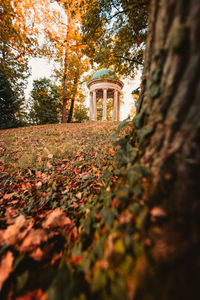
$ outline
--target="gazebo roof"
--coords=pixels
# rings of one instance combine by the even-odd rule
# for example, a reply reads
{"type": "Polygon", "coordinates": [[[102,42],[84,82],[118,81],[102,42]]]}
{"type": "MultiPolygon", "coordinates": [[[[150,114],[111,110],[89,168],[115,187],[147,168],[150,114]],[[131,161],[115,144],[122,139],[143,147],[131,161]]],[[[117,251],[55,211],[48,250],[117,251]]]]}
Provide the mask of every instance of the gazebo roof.
{"type": "Polygon", "coordinates": [[[112,70],[105,68],[99,70],[93,75],[92,80],[97,79],[105,78],[106,79],[116,79],[120,80],[119,79],[115,72],[112,70]]]}

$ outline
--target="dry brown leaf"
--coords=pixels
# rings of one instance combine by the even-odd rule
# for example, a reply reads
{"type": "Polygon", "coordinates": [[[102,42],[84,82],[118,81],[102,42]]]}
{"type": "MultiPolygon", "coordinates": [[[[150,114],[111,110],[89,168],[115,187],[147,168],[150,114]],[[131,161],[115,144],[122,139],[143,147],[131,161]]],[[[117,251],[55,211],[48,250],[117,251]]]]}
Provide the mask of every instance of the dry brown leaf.
{"type": "Polygon", "coordinates": [[[50,162],[48,161],[46,164],[47,169],[48,168],[51,168],[52,166],[50,162]]]}
{"type": "Polygon", "coordinates": [[[3,200],[4,198],[6,200],[11,198],[14,194],[15,193],[11,193],[10,194],[6,194],[3,196],[3,200]]]}
{"type": "Polygon", "coordinates": [[[154,207],[151,211],[150,214],[151,212],[151,216],[156,217],[166,217],[166,213],[162,208],[158,207],[154,207]]]}
{"type": "Polygon", "coordinates": [[[12,253],[13,252],[9,251],[3,256],[1,263],[0,264],[0,290],[1,290],[4,283],[9,276],[10,272],[11,274],[13,262],[14,258],[12,253]]]}
{"type": "Polygon", "coordinates": [[[47,241],[48,236],[47,235],[46,231],[42,229],[32,229],[28,235],[24,240],[22,244],[19,248],[20,252],[32,251],[33,250],[37,247],[43,242],[47,241]]]}
{"type": "Polygon", "coordinates": [[[55,210],[50,213],[47,217],[47,218],[42,224],[43,227],[46,228],[62,227],[66,225],[70,225],[71,224],[71,220],[67,217],[66,217],[64,212],[59,208],[56,208],[55,210]]]}
{"type": "Polygon", "coordinates": [[[3,234],[3,238],[4,242],[8,245],[14,245],[19,239],[19,234],[21,229],[26,223],[25,217],[22,214],[15,219],[15,223],[12,225],[8,226],[6,230],[5,230],[3,234]]]}
{"type": "Polygon", "coordinates": [[[33,258],[34,260],[39,261],[43,258],[43,252],[39,246],[35,251],[32,252],[29,256],[33,258]]]}

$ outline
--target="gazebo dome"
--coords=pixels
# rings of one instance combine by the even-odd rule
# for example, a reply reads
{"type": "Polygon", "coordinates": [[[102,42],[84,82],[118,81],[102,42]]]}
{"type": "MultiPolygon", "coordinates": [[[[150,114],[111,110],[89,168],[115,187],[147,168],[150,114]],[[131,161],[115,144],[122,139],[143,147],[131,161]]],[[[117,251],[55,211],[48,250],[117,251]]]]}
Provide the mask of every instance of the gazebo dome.
{"type": "Polygon", "coordinates": [[[107,99],[113,99],[113,103],[112,118],[113,121],[119,121],[120,119],[120,96],[121,90],[123,87],[123,82],[119,80],[118,76],[116,75],[114,71],[106,68],[105,68],[98,70],[87,84],[88,90],[89,88],[90,98],[90,120],[95,121],[97,121],[97,102],[99,99],[103,99],[103,113],[102,120],[107,120],[107,99]]]}
{"type": "Polygon", "coordinates": [[[92,80],[97,79],[103,78],[108,79],[118,79],[118,77],[113,70],[107,69],[108,68],[104,68],[99,70],[93,75],[92,80]]]}

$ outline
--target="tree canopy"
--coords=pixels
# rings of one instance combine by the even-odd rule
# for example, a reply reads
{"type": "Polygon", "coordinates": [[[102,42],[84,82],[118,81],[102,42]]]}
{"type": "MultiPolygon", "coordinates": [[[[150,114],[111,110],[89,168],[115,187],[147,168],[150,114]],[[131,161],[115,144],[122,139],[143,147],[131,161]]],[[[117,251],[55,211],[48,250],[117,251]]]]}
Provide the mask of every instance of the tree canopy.
{"type": "Polygon", "coordinates": [[[101,0],[88,0],[84,8],[84,12],[82,19],[83,41],[87,44],[86,49],[86,54],[90,57],[93,62],[96,62],[106,67],[113,65],[116,71],[123,74],[133,74],[135,69],[143,65],[143,52],[145,47],[145,43],[147,31],[148,11],[150,1],[146,0],[138,1],[132,0],[128,1],[118,0],[111,0],[107,1],[101,0]]]}

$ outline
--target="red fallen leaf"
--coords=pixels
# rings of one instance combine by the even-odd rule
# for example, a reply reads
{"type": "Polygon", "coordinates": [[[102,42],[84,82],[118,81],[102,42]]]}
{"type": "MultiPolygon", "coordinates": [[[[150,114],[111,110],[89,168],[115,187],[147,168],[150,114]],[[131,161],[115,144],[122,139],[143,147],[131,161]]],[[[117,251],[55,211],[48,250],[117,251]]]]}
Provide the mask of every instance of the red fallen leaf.
{"type": "Polygon", "coordinates": [[[52,166],[49,161],[48,161],[46,165],[47,168],[51,168],[52,166]]]}
{"type": "Polygon", "coordinates": [[[21,188],[22,190],[26,190],[27,189],[25,184],[21,184],[21,188]]]}
{"type": "Polygon", "coordinates": [[[35,175],[36,177],[40,177],[42,173],[39,171],[35,171],[35,175]]]}
{"type": "Polygon", "coordinates": [[[71,231],[70,230],[69,236],[70,240],[71,238],[76,239],[78,236],[77,228],[75,225],[71,231]]]}
{"type": "Polygon", "coordinates": [[[76,263],[82,260],[83,258],[83,256],[75,256],[77,257],[73,257],[71,260],[71,263],[76,263]]]}
{"type": "Polygon", "coordinates": [[[37,289],[39,290],[36,290],[29,292],[22,296],[17,297],[16,300],[31,300],[35,299],[46,300],[47,298],[47,293],[43,293],[42,289],[37,289]]]}
{"type": "Polygon", "coordinates": [[[34,260],[39,261],[43,258],[43,253],[40,247],[39,247],[34,251],[29,255],[29,256],[33,258],[34,260]]]}
{"type": "Polygon", "coordinates": [[[55,210],[50,213],[47,217],[47,218],[42,224],[43,227],[46,228],[62,227],[66,225],[70,225],[71,224],[71,220],[67,217],[66,217],[64,212],[59,208],[56,208],[55,210]]]}
{"type": "Polygon", "coordinates": [[[3,257],[1,262],[0,265],[0,290],[1,290],[4,283],[9,276],[9,274],[10,274],[12,270],[13,260],[14,259],[13,255],[11,251],[8,251],[3,257]]]}
{"type": "MultiPolygon", "coordinates": [[[[10,223],[10,224],[13,223],[13,219],[16,215],[17,217],[17,210],[12,207],[7,207],[6,210],[5,215],[7,222],[7,224],[10,223]],[[9,222],[8,221],[9,219],[9,222]]],[[[14,204],[16,203],[19,201],[17,199],[16,202],[14,201],[10,202],[11,203],[13,204],[13,203],[14,202],[14,204]]]]}
{"type": "Polygon", "coordinates": [[[60,253],[56,253],[53,257],[51,261],[52,266],[61,256],[62,258],[63,252],[61,251],[60,253]]]}
{"type": "Polygon", "coordinates": [[[26,224],[26,221],[23,215],[19,215],[15,220],[15,223],[12,225],[8,226],[6,230],[4,231],[3,238],[4,242],[8,245],[14,245],[17,241],[19,238],[20,229],[26,224]]]}
{"type": "Polygon", "coordinates": [[[11,198],[14,194],[15,193],[11,193],[10,194],[6,194],[3,196],[3,200],[4,198],[6,200],[11,198]]]}
{"type": "Polygon", "coordinates": [[[48,237],[46,231],[42,229],[32,229],[28,235],[24,240],[22,244],[19,248],[19,251],[22,252],[31,251],[35,249],[37,247],[43,242],[47,241],[48,237]]]}
{"type": "Polygon", "coordinates": [[[3,242],[3,238],[4,230],[0,230],[0,246],[1,246],[3,242]]]}
{"type": "Polygon", "coordinates": [[[119,224],[121,225],[130,223],[133,219],[133,215],[130,213],[126,212],[122,212],[120,216],[119,217],[119,224]]]}

